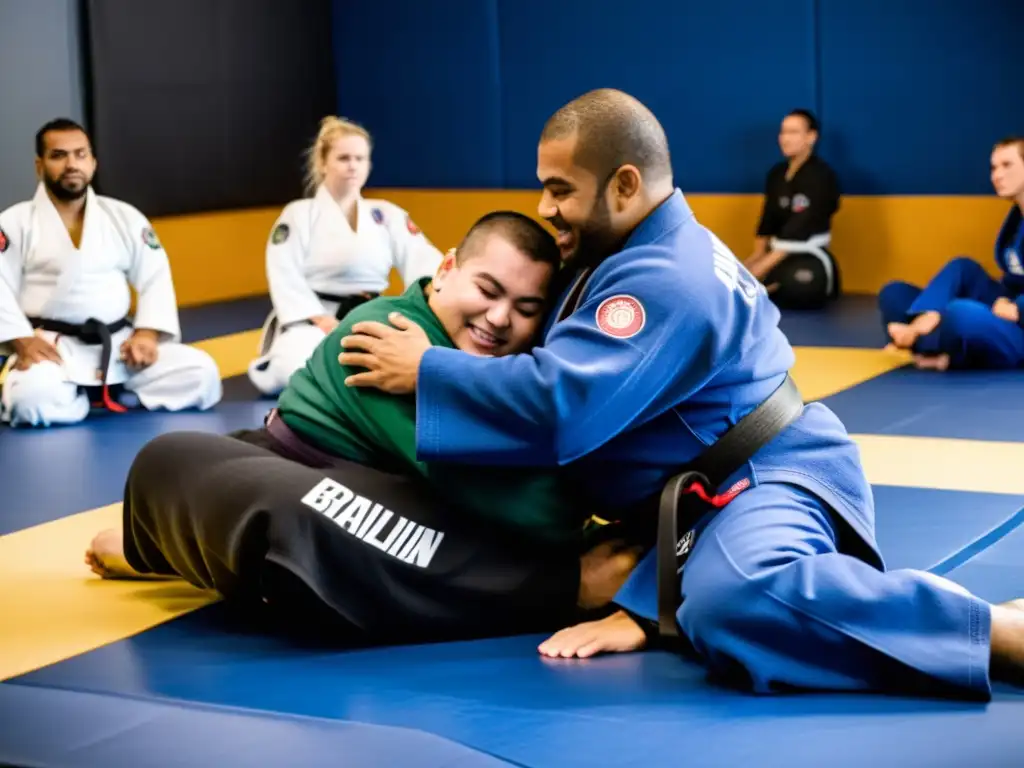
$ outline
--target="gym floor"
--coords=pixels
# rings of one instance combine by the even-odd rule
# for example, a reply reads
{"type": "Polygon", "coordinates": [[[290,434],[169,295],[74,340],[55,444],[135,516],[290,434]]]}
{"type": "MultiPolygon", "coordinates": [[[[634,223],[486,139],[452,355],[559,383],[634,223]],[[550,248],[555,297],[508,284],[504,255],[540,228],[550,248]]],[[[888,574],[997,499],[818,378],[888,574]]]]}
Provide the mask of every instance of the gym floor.
{"type": "MultiPolygon", "coordinates": [[[[225,401],[210,413],[98,415],[82,425],[36,431],[0,431],[0,765],[267,766],[794,766],[1020,766],[1024,739],[1024,692],[1001,686],[990,704],[867,695],[792,695],[761,698],[713,686],[698,666],[661,652],[550,662],[536,655],[537,636],[460,643],[359,650],[304,647],[234,617],[215,598],[177,582],[103,582],[83,565],[84,550],[97,530],[118,524],[123,478],[136,450],[159,433],[186,428],[219,432],[260,424],[271,402],[258,399],[243,375],[269,303],[256,299],[182,311],[185,339],[215,354],[225,378],[225,401]]],[[[890,568],[917,567],[945,575],[992,602],[1024,595],[1024,373],[921,373],[905,366],[906,358],[880,351],[884,341],[872,298],[851,296],[827,312],[787,315],[783,325],[799,356],[794,375],[806,399],[821,399],[838,413],[858,442],[876,495],[878,537],[890,568]]]]}

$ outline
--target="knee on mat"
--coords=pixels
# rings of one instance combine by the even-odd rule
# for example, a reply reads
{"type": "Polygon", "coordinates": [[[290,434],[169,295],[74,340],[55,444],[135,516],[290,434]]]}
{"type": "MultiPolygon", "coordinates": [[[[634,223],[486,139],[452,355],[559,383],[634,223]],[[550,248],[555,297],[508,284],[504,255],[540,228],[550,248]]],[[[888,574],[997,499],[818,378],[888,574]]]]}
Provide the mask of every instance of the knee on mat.
{"type": "Polygon", "coordinates": [[[210,408],[217,404],[223,396],[222,383],[219,369],[213,357],[204,351],[196,349],[189,350],[195,353],[189,356],[188,365],[181,375],[188,377],[192,389],[197,395],[198,401],[196,407],[202,410],[210,408]]]}
{"type": "Polygon", "coordinates": [[[75,421],[74,415],[83,420],[90,409],[86,400],[79,404],[75,402],[78,396],[77,387],[65,381],[60,366],[52,361],[42,361],[23,371],[10,370],[3,385],[3,403],[9,419],[13,425],[48,425],[46,414],[53,411],[54,407],[61,407],[61,422],[75,421]]]}
{"type": "Polygon", "coordinates": [[[913,285],[904,281],[893,281],[884,285],[878,293],[878,307],[884,318],[889,322],[896,322],[904,320],[911,305],[920,293],[920,289],[913,285]]]}

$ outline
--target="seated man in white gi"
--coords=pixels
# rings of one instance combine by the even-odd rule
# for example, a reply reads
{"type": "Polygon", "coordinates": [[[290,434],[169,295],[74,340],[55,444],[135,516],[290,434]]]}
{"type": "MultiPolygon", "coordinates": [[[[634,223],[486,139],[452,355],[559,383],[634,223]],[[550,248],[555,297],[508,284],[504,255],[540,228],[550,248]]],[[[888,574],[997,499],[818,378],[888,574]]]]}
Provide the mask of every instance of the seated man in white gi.
{"type": "Polygon", "coordinates": [[[112,412],[126,410],[110,393],[110,386],[119,385],[135,394],[143,408],[175,411],[190,408],[209,409],[222,398],[220,375],[214,360],[202,350],[181,344],[178,313],[168,258],[146,217],[130,204],[96,194],[90,186],[97,164],[86,130],[72,121],[59,118],[44,125],[36,135],[36,166],[40,182],[33,198],[0,212],[0,354],[11,354],[0,400],[0,418],[12,425],[48,426],[82,421],[90,411],[90,392],[97,391],[100,402],[112,412]],[[132,286],[138,295],[134,318],[129,318],[132,286]]]}

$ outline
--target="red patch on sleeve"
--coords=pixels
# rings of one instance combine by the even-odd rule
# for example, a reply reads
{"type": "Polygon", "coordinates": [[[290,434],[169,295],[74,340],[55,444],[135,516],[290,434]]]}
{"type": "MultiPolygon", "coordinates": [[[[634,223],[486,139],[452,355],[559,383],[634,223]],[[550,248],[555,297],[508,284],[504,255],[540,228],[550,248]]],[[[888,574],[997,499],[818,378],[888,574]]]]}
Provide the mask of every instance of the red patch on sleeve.
{"type": "Polygon", "coordinates": [[[8,249],[9,245],[9,240],[2,228],[0,228],[0,253],[4,252],[8,249]]]}
{"type": "Polygon", "coordinates": [[[596,322],[599,329],[608,335],[616,338],[627,339],[633,337],[642,330],[646,321],[645,311],[638,299],[628,295],[619,295],[608,298],[599,305],[596,312],[596,322]]]}
{"type": "Polygon", "coordinates": [[[411,218],[412,217],[407,215],[407,228],[410,234],[417,235],[421,233],[420,229],[411,218]]]}

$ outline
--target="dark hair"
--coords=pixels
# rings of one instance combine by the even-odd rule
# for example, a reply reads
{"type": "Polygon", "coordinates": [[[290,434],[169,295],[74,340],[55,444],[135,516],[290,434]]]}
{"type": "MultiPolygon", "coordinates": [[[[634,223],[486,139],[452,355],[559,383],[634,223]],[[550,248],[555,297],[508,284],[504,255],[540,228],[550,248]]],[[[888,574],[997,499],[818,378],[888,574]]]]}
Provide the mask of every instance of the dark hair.
{"type": "Polygon", "coordinates": [[[998,141],[994,146],[992,150],[1008,146],[1016,145],[1019,152],[1024,159],[1024,136],[1020,135],[1012,135],[998,141]]]}
{"type": "Polygon", "coordinates": [[[657,180],[673,176],[667,138],[662,126],[652,112],[637,99],[621,91],[606,88],[591,91],[573,100],[558,110],[544,125],[541,141],[577,135],[574,162],[592,171],[600,179],[606,178],[617,168],[626,164],[634,165],[645,178],[657,180]]]}
{"type": "Polygon", "coordinates": [[[820,129],[819,122],[815,115],[809,110],[801,108],[790,111],[786,116],[795,116],[803,118],[807,125],[808,130],[820,133],[820,129]]]}
{"type": "Polygon", "coordinates": [[[461,242],[457,250],[457,260],[461,264],[464,255],[471,257],[477,241],[481,244],[489,234],[498,234],[533,261],[548,263],[557,268],[560,264],[560,252],[554,237],[535,220],[519,212],[506,210],[501,210],[486,214],[475,222],[461,242]]]}
{"type": "Polygon", "coordinates": [[[42,126],[37,132],[35,138],[35,149],[37,158],[42,158],[45,151],[45,136],[48,132],[55,131],[68,131],[75,130],[80,131],[85,134],[91,145],[91,138],[85,128],[71,119],[62,117],[51,120],[42,126]]]}

